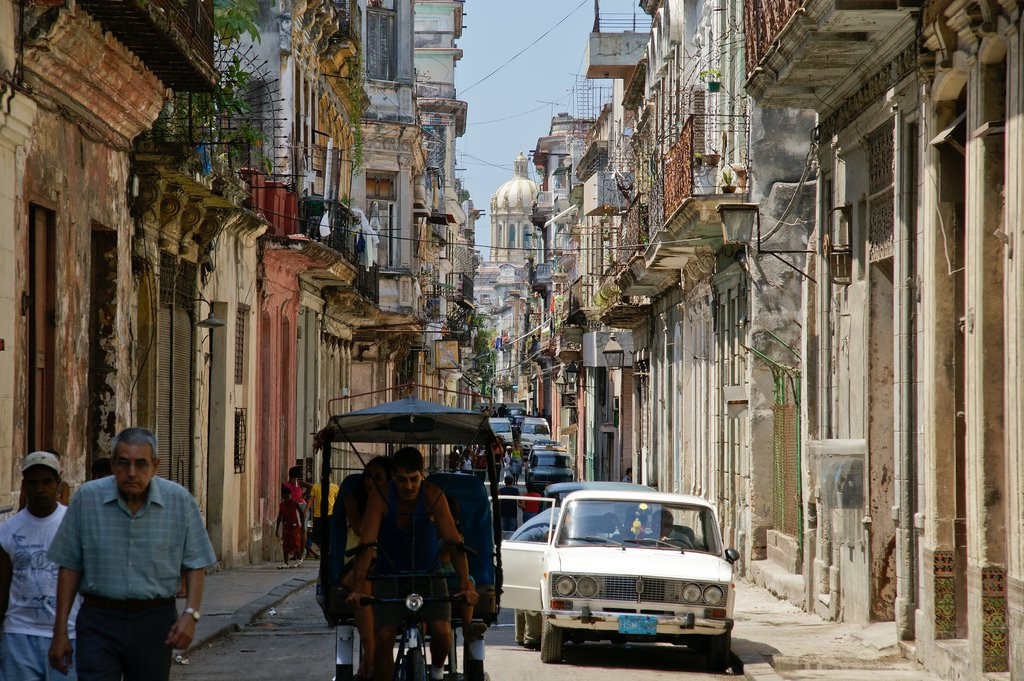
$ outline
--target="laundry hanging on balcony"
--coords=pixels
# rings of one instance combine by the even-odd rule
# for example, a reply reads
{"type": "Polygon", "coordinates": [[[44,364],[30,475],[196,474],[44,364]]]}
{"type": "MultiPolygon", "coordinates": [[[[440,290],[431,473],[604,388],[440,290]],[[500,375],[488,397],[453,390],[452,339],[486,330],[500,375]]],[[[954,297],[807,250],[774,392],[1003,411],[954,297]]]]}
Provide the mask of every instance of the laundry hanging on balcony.
{"type": "Polygon", "coordinates": [[[379,219],[371,207],[371,213],[373,217],[368,219],[365,213],[361,209],[355,208],[351,210],[357,218],[358,222],[355,237],[355,251],[360,265],[368,269],[377,264],[379,237],[379,219]]]}

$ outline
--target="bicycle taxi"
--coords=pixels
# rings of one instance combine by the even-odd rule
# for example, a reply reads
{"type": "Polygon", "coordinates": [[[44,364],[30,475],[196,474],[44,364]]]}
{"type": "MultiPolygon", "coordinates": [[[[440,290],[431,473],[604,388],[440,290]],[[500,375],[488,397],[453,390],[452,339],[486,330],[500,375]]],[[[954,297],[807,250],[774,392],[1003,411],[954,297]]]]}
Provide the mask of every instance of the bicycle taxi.
{"type": "MultiPolygon", "coordinates": [[[[369,454],[358,450],[370,443],[383,444],[388,455],[402,447],[411,446],[419,448],[459,444],[486,447],[488,451],[500,451],[500,444],[488,425],[488,412],[471,411],[411,397],[407,397],[332,417],[317,435],[317,445],[322,453],[319,478],[322,489],[328,490],[335,467],[332,454],[346,447],[364,465],[382,449],[369,454]]],[[[440,470],[444,456],[428,464],[426,480],[442,490],[464,542],[460,545],[444,547],[465,553],[478,600],[473,610],[473,622],[489,626],[497,619],[502,578],[500,551],[501,533],[497,510],[498,475],[493,456],[488,456],[485,477],[440,470]]],[[[364,483],[361,471],[344,476],[329,524],[323,523],[318,538],[322,554],[316,595],[329,626],[336,628],[336,681],[349,681],[354,678],[360,649],[354,611],[347,600],[349,593],[342,580],[346,562],[365,547],[346,551],[347,527],[345,496],[357,493],[364,483]]],[[[458,671],[456,642],[462,626],[461,609],[452,598],[400,598],[410,617],[401,626],[394,678],[403,681],[427,681],[423,629],[415,617],[424,600],[447,601],[451,604],[452,643],[444,671],[446,681],[485,681],[483,635],[468,642],[463,639],[463,674],[458,671]]],[[[425,572],[410,572],[399,575],[376,575],[375,580],[424,577],[425,572]]],[[[321,495],[321,517],[328,517],[328,495],[321,495]]]]}

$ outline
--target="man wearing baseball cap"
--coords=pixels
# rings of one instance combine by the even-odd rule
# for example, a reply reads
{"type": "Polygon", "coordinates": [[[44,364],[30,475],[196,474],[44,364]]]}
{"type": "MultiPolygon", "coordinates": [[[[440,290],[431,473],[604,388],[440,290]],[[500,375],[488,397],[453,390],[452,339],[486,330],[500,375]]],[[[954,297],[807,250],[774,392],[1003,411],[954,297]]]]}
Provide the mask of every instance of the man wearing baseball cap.
{"type": "MultiPolygon", "coordinates": [[[[60,461],[54,453],[39,451],[30,454],[22,461],[22,492],[26,507],[0,526],[0,615],[4,614],[2,627],[3,635],[0,645],[0,678],[28,681],[45,681],[49,679],[76,679],[74,669],[65,674],[54,673],[49,667],[48,652],[51,644],[56,608],[58,566],[47,558],[47,552],[67,510],[58,500],[60,485],[60,461]]],[[[73,649],[76,631],[71,623],[68,633],[73,649]]],[[[77,598],[72,609],[77,612],[79,602],[77,598]]]]}

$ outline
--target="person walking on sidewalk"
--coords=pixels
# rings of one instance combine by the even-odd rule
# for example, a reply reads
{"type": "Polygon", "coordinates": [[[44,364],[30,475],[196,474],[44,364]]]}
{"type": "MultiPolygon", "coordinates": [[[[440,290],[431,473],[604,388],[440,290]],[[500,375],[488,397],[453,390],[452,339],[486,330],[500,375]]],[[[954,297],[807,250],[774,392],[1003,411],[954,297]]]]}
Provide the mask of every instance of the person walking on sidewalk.
{"type": "Polygon", "coordinates": [[[59,565],[56,612],[49,655],[51,666],[65,674],[72,666],[72,649],[69,638],[69,617],[76,594],[81,590],[84,599],[76,620],[77,648],[73,653],[79,681],[148,681],[169,679],[172,649],[187,649],[194,636],[203,592],[204,568],[217,561],[193,495],[176,483],[155,476],[159,463],[157,441],[152,432],[141,428],[128,428],[115,435],[111,445],[113,476],[85,483],[74,496],[49,551],[49,559],[59,565]],[[187,589],[186,607],[179,617],[174,597],[184,572],[187,589]]]}
{"type": "MultiPolygon", "coordinates": [[[[61,483],[59,458],[51,452],[32,452],[22,462],[22,496],[26,507],[0,526],[0,618],[4,614],[0,644],[0,678],[24,681],[72,680],[76,678],[73,669],[67,675],[49,674],[48,654],[55,620],[58,566],[46,558],[46,554],[67,510],[58,500],[61,483]]],[[[75,630],[71,624],[67,634],[74,653],[75,630]]],[[[73,615],[77,613],[78,600],[72,606],[73,615]]]]}
{"type": "Polygon", "coordinates": [[[286,482],[281,488],[282,499],[280,503],[275,525],[275,535],[282,540],[283,563],[278,566],[279,568],[300,567],[303,561],[304,550],[303,543],[303,529],[305,520],[304,507],[292,496],[289,486],[286,482]],[[295,566],[290,564],[290,559],[293,555],[296,560],[295,566]]]}

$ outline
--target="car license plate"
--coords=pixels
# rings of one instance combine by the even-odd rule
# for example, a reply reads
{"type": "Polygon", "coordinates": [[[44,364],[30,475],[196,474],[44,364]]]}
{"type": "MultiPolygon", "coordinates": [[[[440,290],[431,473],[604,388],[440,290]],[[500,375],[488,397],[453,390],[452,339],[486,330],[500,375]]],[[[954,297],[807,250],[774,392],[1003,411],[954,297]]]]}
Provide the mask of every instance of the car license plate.
{"type": "Polygon", "coordinates": [[[635,635],[656,635],[656,630],[657,618],[653,616],[621,615],[618,621],[618,627],[619,633],[635,635]]]}

